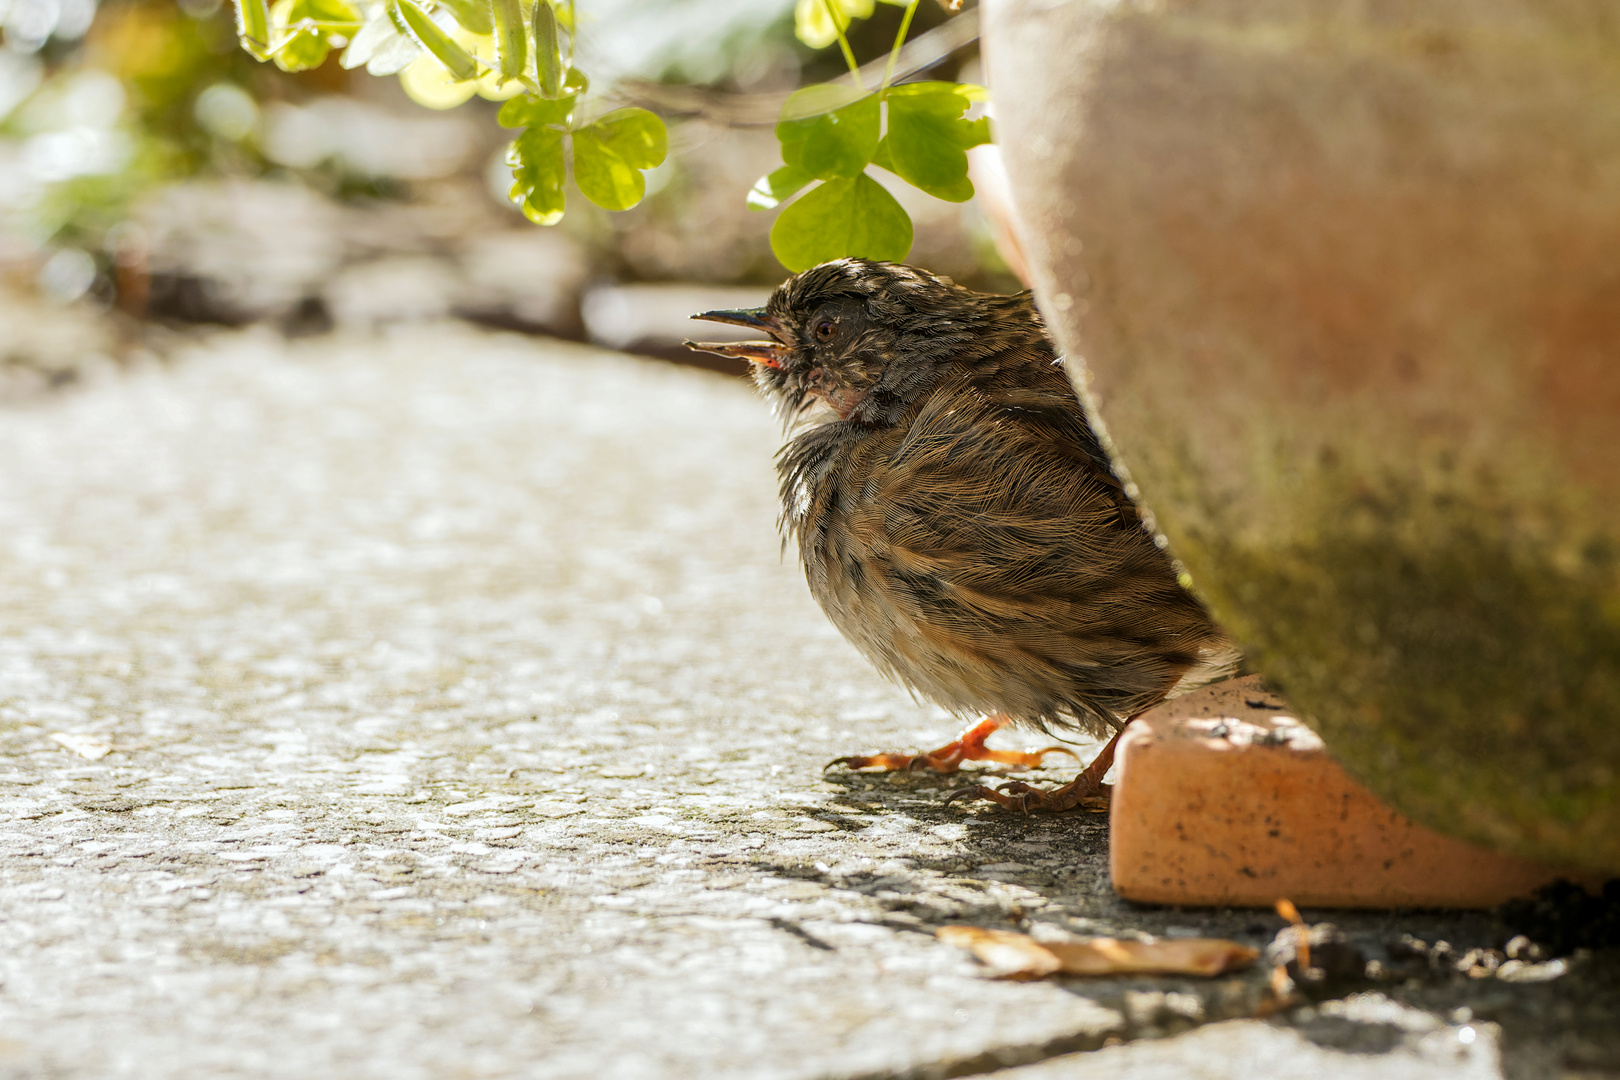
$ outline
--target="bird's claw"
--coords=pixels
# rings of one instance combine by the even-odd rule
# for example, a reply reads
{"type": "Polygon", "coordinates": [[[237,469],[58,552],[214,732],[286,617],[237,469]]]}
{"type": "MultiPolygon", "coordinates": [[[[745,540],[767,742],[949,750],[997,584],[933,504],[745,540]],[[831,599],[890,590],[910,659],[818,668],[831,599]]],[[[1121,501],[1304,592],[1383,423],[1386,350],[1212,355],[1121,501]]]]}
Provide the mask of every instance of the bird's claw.
{"type": "MultiPolygon", "coordinates": [[[[1023,792],[1011,792],[982,785],[977,787],[953,792],[951,798],[960,797],[967,799],[981,799],[993,802],[1005,810],[1018,812],[1027,817],[1031,809],[1031,799],[1023,792]]],[[[947,804],[952,800],[947,799],[947,804]]]]}
{"type": "Polygon", "coordinates": [[[948,806],[959,799],[973,799],[995,794],[992,790],[982,785],[977,785],[972,787],[957,789],[948,793],[944,799],[942,805],[948,806]]]}
{"type": "MultiPolygon", "coordinates": [[[[1003,791],[983,785],[978,785],[973,787],[958,789],[948,794],[944,801],[944,805],[949,805],[957,799],[984,799],[994,802],[1008,810],[1016,810],[1028,815],[1029,809],[1026,797],[1022,794],[1007,794],[1003,791]]],[[[1004,788],[1011,785],[1003,785],[1004,788]]]]}
{"type": "Polygon", "coordinates": [[[823,767],[823,771],[839,766],[843,766],[852,772],[875,767],[892,772],[914,772],[924,769],[934,769],[938,771],[950,771],[941,767],[927,754],[910,755],[890,754],[879,754],[867,756],[858,755],[835,758],[823,767]]]}
{"type": "Polygon", "coordinates": [[[827,764],[823,770],[841,765],[853,771],[876,768],[887,771],[912,773],[925,770],[941,773],[955,773],[965,761],[987,761],[1010,765],[1016,768],[1039,768],[1047,754],[1059,752],[1077,756],[1073,748],[1054,746],[1035,751],[1010,751],[989,749],[984,741],[1007,720],[1003,717],[990,717],[964,732],[955,740],[931,751],[919,754],[882,753],[868,756],[848,756],[837,758],[827,764]]]}
{"type": "Polygon", "coordinates": [[[1082,777],[1070,783],[1051,790],[1037,788],[1022,781],[1014,780],[1003,783],[997,789],[982,785],[955,790],[947,795],[944,804],[948,805],[959,799],[982,799],[993,802],[1006,810],[1020,812],[1027,815],[1033,810],[1061,812],[1077,808],[1094,811],[1107,811],[1110,801],[1111,789],[1109,785],[1082,783],[1086,778],[1082,777]]]}

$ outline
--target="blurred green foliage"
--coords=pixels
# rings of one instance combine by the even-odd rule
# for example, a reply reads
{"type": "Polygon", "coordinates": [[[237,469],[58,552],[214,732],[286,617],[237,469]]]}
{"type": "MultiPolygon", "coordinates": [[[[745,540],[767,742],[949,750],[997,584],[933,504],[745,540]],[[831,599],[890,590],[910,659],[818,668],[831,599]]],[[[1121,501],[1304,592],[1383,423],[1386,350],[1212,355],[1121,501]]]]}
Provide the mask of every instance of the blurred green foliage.
{"type": "MultiPolygon", "coordinates": [[[[946,18],[934,4],[823,0],[740,6],[716,0],[589,0],[590,67],[606,71],[607,95],[591,96],[576,53],[572,5],[534,0],[266,0],[258,52],[276,62],[263,64],[239,45],[242,28],[255,19],[213,0],[87,0],[0,0],[0,232],[21,237],[45,258],[54,250],[90,253],[103,280],[115,277],[123,248],[137,238],[123,227],[137,201],[153,188],[194,177],[294,176],[332,195],[393,195],[427,172],[368,167],[355,156],[344,123],[388,124],[388,105],[357,101],[353,69],[397,77],[407,96],[438,108],[456,107],[475,95],[506,101],[500,123],[517,129],[508,153],[511,198],[530,220],[548,225],[563,217],[569,189],[611,211],[637,206],[670,145],[662,120],[643,109],[614,108],[612,82],[626,76],[708,81],[729,89],[786,91],[805,77],[830,80],[850,59],[880,57],[910,32],[946,18]],[[77,27],[26,41],[15,27],[28,4],[85,9],[77,27]],[[690,28],[712,24],[712,41],[690,28]]],[[[777,257],[790,268],[848,253],[900,259],[911,249],[913,222],[876,176],[884,169],[931,194],[953,201],[971,196],[963,150],[988,137],[987,125],[965,113],[983,97],[977,88],[941,82],[855,88],[844,81],[815,84],[792,95],[777,127],[784,163],[745,194],[747,208],[783,210],[769,235],[777,257]]],[[[430,139],[395,138],[392,145],[435,147],[465,171],[485,153],[463,120],[456,132],[462,151],[430,139]]],[[[693,198],[678,181],[662,195],[658,215],[682,214],[693,198]]],[[[763,250],[722,272],[769,275],[763,250]]],[[[610,235],[582,218],[574,235],[610,235]]]]}
{"type": "MultiPolygon", "coordinates": [[[[622,212],[639,204],[647,188],[643,174],[664,162],[669,140],[662,119],[642,108],[622,108],[594,117],[583,101],[590,81],[576,64],[573,0],[323,0],[236,0],[238,33],[245,51],[290,71],[315,66],[333,49],[344,48],[341,65],[383,75],[428,64],[427,72],[404,85],[420,103],[438,108],[457,104],[471,94],[473,85],[516,94],[500,112],[501,124],[520,129],[506,156],[513,175],[510,197],[535,224],[555,225],[566,212],[566,180],[570,170],[579,193],[603,208],[622,212]]],[[[772,250],[790,271],[843,255],[898,260],[909,254],[913,236],[912,220],[898,201],[867,170],[883,168],[930,195],[956,203],[973,197],[965,151],[991,140],[988,120],[965,115],[987,96],[982,87],[938,81],[891,86],[895,64],[921,0],[889,0],[904,8],[880,87],[865,89],[847,29],[876,10],[873,0],[800,0],[795,11],[796,34],[811,48],[836,43],[850,70],[850,84],[823,83],[801,89],[787,99],[777,129],[784,165],[755,184],[744,201],[749,210],[770,209],[810,188],[779,216],[770,233],[772,250]]]]}
{"type": "Polygon", "coordinates": [[[33,72],[39,87],[0,119],[0,140],[19,147],[16,178],[1,209],[13,229],[36,244],[102,249],[134,199],[156,184],[202,174],[257,175],[268,167],[254,137],[259,102],[298,93],[281,73],[262,69],[236,47],[228,11],[218,5],[182,8],[167,0],[114,0],[101,6],[84,36],[68,41],[47,40],[26,56],[11,46],[9,62],[15,72],[33,72]]]}

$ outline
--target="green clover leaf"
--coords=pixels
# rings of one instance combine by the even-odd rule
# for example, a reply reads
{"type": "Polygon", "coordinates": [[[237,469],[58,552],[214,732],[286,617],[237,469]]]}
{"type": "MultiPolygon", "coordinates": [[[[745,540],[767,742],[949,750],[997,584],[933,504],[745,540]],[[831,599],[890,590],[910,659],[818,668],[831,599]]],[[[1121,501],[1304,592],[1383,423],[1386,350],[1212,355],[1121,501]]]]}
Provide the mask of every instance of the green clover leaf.
{"type": "Polygon", "coordinates": [[[295,72],[313,69],[323,63],[330,51],[329,37],[333,35],[352,36],[362,28],[363,20],[359,12],[344,0],[279,0],[271,10],[272,23],[287,35],[271,53],[271,58],[284,71],[295,72]]]}
{"type": "Polygon", "coordinates": [[[941,82],[920,82],[892,88],[887,94],[888,112],[882,165],[920,189],[946,201],[961,202],[971,198],[974,190],[968,175],[967,149],[990,141],[988,119],[968,120],[963,116],[971,104],[986,97],[983,87],[941,82]]]}
{"type": "Polygon", "coordinates": [[[869,92],[846,84],[834,83],[821,83],[801,88],[793,92],[785,102],[779,115],[778,136],[787,142],[781,125],[810,120],[844,107],[866,96],[869,92]]]}
{"type": "Polygon", "coordinates": [[[521,95],[510,99],[503,104],[497,115],[497,122],[504,127],[533,127],[554,126],[565,129],[572,122],[572,115],[578,99],[577,93],[571,93],[563,97],[548,99],[532,95],[521,95]]]}
{"type": "Polygon", "coordinates": [[[667,131],[661,119],[647,110],[631,107],[615,110],[573,132],[574,178],[580,192],[594,203],[608,210],[626,210],[639,203],[645,192],[644,171],[663,163],[668,147],[667,131]]]}
{"type": "Polygon", "coordinates": [[[497,122],[503,127],[526,127],[540,125],[554,125],[567,129],[572,123],[579,98],[589,85],[586,77],[576,69],[569,69],[563,84],[563,94],[559,97],[549,98],[532,94],[521,95],[510,99],[503,104],[497,115],[497,122]]]}
{"type": "Polygon", "coordinates": [[[911,248],[913,233],[911,220],[899,203],[878,183],[864,173],[853,178],[834,179],[819,185],[782,211],[770,232],[771,247],[782,265],[795,273],[831,259],[854,256],[891,261],[903,260],[911,248]]]}
{"type": "Polygon", "coordinates": [[[784,165],[756,182],[748,194],[746,201],[747,208],[752,211],[769,210],[784,202],[815,179],[812,175],[796,165],[784,165]]]}
{"type": "Polygon", "coordinates": [[[877,149],[881,133],[880,98],[875,94],[860,94],[850,101],[850,88],[823,85],[800,90],[789,98],[776,129],[786,164],[798,166],[818,179],[850,179],[861,174],[877,149]]]}
{"type": "Polygon", "coordinates": [[[514,181],[510,196],[530,221],[540,225],[554,225],[563,217],[565,206],[564,181],[566,173],[562,143],[565,132],[550,126],[534,126],[520,134],[508,150],[507,164],[512,167],[514,181]]]}

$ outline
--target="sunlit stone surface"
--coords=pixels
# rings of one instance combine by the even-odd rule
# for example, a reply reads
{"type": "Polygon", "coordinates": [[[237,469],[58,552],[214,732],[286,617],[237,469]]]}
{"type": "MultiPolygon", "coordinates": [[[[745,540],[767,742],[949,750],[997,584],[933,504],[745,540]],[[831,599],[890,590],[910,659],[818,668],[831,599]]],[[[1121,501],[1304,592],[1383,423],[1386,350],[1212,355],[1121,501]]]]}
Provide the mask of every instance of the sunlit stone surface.
{"type": "MultiPolygon", "coordinates": [[[[377,338],[283,340],[257,331],[196,338],[172,358],[76,391],[0,406],[0,1077],[892,1077],[979,1073],[1253,1012],[1266,972],[1201,983],[1173,980],[996,983],[931,933],[951,921],[1061,933],[1216,933],[1263,945],[1281,924],[1270,914],[1133,910],[1108,891],[1103,817],[1019,818],[940,807],[956,780],[821,775],[836,754],[941,741],[954,723],[881,681],[825,623],[773,532],[775,423],[743,382],[571,346],[537,343],[444,325],[377,338]]],[[[1558,996],[1561,987],[1441,982],[1415,1008],[1427,1027],[1381,1044],[1392,1068],[1461,1027],[1451,1010],[1481,994],[1558,996]]],[[[1291,1036],[1264,1044],[1272,1055],[1299,1048],[1299,1076],[1371,1060],[1291,1036]]],[[[1473,1043],[1444,1043],[1469,1076],[1497,1076],[1498,1028],[1483,1023],[1473,1043]]],[[[1478,918],[1404,917],[1397,929],[1484,945],[1489,926],[1478,918]]],[[[1375,951],[1389,919],[1343,919],[1375,951]]]]}

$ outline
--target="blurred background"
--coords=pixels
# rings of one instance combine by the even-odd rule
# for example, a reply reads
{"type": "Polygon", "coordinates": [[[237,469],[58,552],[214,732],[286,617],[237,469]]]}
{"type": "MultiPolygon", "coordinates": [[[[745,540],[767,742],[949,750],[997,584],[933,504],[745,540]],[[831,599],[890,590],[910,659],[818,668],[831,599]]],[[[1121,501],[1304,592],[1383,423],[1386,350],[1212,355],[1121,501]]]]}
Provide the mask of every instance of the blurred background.
{"type": "MultiPolygon", "coordinates": [[[[628,213],[603,212],[570,190],[567,216],[553,229],[530,225],[506,199],[511,180],[502,156],[511,133],[496,124],[497,103],[477,96],[450,106],[402,74],[382,78],[340,68],[336,49],[321,68],[292,75],[255,60],[237,46],[233,9],[218,0],[0,0],[0,392],[26,393],[74,382],[96,366],[126,363],[154,335],[198,325],[266,323],[291,336],[445,316],[679,359],[686,314],[717,303],[754,302],[785,276],[766,243],[774,214],[748,212],[743,200],[754,180],[781,163],[771,124],[781,99],[796,87],[834,77],[845,69],[837,47],[813,51],[794,37],[793,0],[589,0],[581,4],[580,63],[592,76],[596,108],[633,103],[657,110],[671,125],[671,155],[649,178],[649,198],[628,213]]],[[[1016,290],[977,203],[941,203],[897,181],[891,189],[914,218],[917,236],[910,260],[982,289],[1016,290]]],[[[860,60],[880,57],[894,37],[903,9],[882,4],[850,30],[860,60]]],[[[934,78],[979,78],[976,41],[935,49],[934,78]]],[[[913,41],[948,17],[936,4],[924,4],[911,33],[913,41]]]]}

